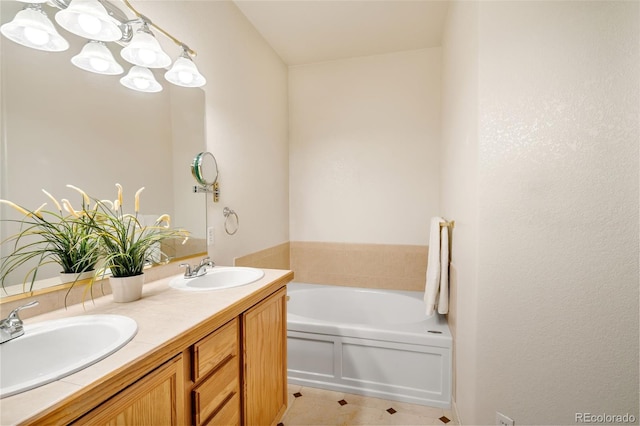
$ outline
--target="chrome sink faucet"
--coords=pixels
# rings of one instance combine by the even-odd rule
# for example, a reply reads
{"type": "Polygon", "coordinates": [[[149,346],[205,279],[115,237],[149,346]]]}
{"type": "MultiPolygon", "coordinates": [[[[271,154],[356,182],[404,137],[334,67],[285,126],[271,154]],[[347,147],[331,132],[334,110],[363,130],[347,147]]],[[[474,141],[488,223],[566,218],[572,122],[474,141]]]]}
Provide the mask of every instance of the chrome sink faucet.
{"type": "Polygon", "coordinates": [[[24,334],[23,321],[20,319],[18,314],[20,310],[32,307],[38,305],[39,301],[33,301],[25,305],[20,306],[10,312],[6,319],[0,320],[0,344],[18,337],[24,334]]]}
{"type": "Polygon", "coordinates": [[[213,268],[216,264],[209,258],[211,257],[207,257],[201,260],[200,264],[192,266],[187,263],[183,263],[178,266],[182,267],[186,267],[185,268],[184,278],[193,278],[205,275],[207,271],[207,267],[213,268]]]}

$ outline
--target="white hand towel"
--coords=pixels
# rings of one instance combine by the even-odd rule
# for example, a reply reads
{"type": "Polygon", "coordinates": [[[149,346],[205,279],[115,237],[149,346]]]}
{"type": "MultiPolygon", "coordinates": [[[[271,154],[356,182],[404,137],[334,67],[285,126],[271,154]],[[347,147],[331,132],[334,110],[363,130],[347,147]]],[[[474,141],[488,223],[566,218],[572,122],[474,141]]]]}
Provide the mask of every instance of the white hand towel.
{"type": "Polygon", "coordinates": [[[428,252],[428,262],[426,274],[426,281],[424,299],[426,306],[426,315],[429,316],[433,315],[437,302],[440,285],[441,264],[440,259],[440,254],[441,246],[440,237],[441,233],[439,224],[445,221],[439,217],[435,217],[431,219],[430,228],[430,236],[428,252]]]}
{"type": "Polygon", "coordinates": [[[443,314],[448,314],[449,296],[449,231],[448,227],[444,226],[440,229],[440,273],[439,294],[437,303],[438,313],[443,314]]]}

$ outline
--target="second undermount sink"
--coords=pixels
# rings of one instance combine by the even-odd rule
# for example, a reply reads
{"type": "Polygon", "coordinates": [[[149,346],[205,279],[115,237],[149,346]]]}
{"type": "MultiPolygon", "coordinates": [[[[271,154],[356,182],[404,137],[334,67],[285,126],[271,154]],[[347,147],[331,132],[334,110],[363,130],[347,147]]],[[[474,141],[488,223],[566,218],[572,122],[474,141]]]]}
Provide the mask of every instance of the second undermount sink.
{"type": "Polygon", "coordinates": [[[136,335],[137,327],[135,320],[121,315],[85,315],[41,322],[31,325],[25,320],[24,335],[0,344],[0,398],[8,397],[62,378],[87,367],[105,358],[124,346],[136,335]]]}
{"type": "Polygon", "coordinates": [[[182,290],[195,291],[202,291],[222,289],[236,287],[252,283],[260,279],[264,276],[264,272],[260,269],[247,267],[217,267],[207,270],[207,274],[193,278],[185,278],[182,276],[175,277],[169,283],[171,287],[182,290]]]}

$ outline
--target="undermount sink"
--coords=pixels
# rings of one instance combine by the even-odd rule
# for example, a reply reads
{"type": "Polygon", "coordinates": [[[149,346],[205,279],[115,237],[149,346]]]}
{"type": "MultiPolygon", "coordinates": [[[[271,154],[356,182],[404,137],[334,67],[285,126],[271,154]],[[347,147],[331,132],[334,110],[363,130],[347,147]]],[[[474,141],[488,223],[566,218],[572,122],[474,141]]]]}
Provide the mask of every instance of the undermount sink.
{"type": "Polygon", "coordinates": [[[137,324],[133,319],[119,315],[86,315],[47,321],[30,325],[26,319],[24,328],[25,334],[0,345],[0,398],[8,397],[62,378],[89,366],[107,357],[127,344],[137,333],[137,324]]]}
{"type": "Polygon", "coordinates": [[[182,290],[195,291],[200,291],[215,290],[236,287],[252,283],[260,279],[264,276],[264,272],[260,269],[247,267],[217,267],[207,270],[206,274],[198,277],[190,278],[184,278],[184,276],[179,276],[172,279],[169,283],[171,287],[182,290]]]}

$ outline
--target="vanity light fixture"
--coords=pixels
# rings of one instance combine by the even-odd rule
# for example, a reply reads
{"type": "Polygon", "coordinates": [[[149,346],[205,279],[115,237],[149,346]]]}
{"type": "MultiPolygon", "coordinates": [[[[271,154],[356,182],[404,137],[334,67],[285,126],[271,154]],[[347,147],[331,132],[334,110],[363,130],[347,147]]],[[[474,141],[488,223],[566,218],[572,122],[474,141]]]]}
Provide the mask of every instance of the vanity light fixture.
{"type": "Polygon", "coordinates": [[[116,62],[111,52],[103,41],[90,40],[82,49],[80,53],[72,58],[71,62],[78,67],[84,70],[95,73],[109,75],[118,75],[123,73],[123,67],[116,62]]]}
{"type": "Polygon", "coordinates": [[[67,8],[57,12],[55,16],[56,22],[62,27],[72,33],[88,39],[103,41],[118,41],[123,37],[123,33],[114,19],[109,16],[104,6],[97,0],[71,0],[67,8]]]}
{"type": "Polygon", "coordinates": [[[12,21],[4,24],[0,27],[0,31],[4,36],[13,41],[24,46],[44,51],[55,52],[67,50],[69,48],[69,44],[56,30],[52,22],[47,16],[40,3],[45,1],[36,0],[25,6],[25,8],[18,12],[12,21]]]}
{"type": "Polygon", "coordinates": [[[153,93],[162,91],[162,86],[157,81],[149,69],[141,66],[134,65],[125,76],[120,79],[121,84],[130,89],[142,92],[153,93]]]}
{"type": "Polygon", "coordinates": [[[9,39],[24,46],[47,51],[61,51],[69,49],[69,44],[57,31],[52,21],[48,18],[42,3],[60,10],[55,14],[55,21],[63,28],[74,34],[87,38],[88,42],[79,54],[70,60],[77,67],[94,73],[112,75],[120,74],[124,71],[121,65],[116,62],[105,42],[114,42],[124,47],[121,51],[122,58],[134,65],[128,74],[120,80],[123,85],[138,91],[155,92],[163,89],[148,68],[163,68],[168,69],[171,65],[171,57],[163,50],[150,27],[160,32],[181,48],[182,52],[173,66],[165,74],[165,78],[171,83],[185,87],[201,87],[207,82],[193,62],[196,52],[135,9],[128,0],[121,0],[134,16],[126,14],[110,0],[16,0],[26,4],[23,10],[17,13],[14,19],[0,27],[0,32],[9,39]],[[134,35],[134,26],[139,26],[134,35]]]}
{"type": "Polygon", "coordinates": [[[174,63],[171,69],[165,73],[165,78],[173,84],[185,87],[200,87],[207,83],[204,76],[202,76],[193,62],[186,48],[183,45],[183,51],[179,58],[174,63]]]}
{"type": "Polygon", "coordinates": [[[142,26],[137,30],[129,44],[121,50],[121,56],[129,63],[143,67],[152,68],[162,68],[171,65],[171,59],[163,50],[153,34],[149,29],[147,21],[143,21],[142,26]]]}

